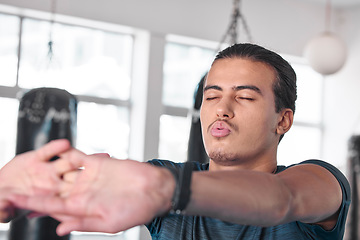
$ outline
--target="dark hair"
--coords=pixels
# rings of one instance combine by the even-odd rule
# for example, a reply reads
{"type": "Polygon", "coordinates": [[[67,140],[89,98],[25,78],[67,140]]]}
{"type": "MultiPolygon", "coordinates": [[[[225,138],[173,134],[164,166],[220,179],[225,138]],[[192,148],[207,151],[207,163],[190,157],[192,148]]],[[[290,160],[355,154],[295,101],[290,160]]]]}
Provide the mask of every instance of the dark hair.
{"type": "Polygon", "coordinates": [[[229,58],[243,58],[255,61],[264,63],[270,66],[275,70],[276,74],[276,80],[273,85],[273,89],[275,100],[275,109],[277,113],[286,108],[290,108],[295,114],[295,102],[297,98],[296,83],[296,74],[291,65],[278,54],[274,52],[257,45],[248,43],[242,43],[240,44],[235,44],[219,52],[215,58],[213,63],[220,59],[229,58]]]}
{"type": "Polygon", "coordinates": [[[215,58],[213,63],[220,59],[229,58],[243,58],[267,64],[275,70],[276,74],[276,80],[273,86],[273,90],[275,98],[275,104],[276,112],[278,112],[285,108],[289,108],[295,113],[295,102],[297,97],[296,88],[296,76],[295,72],[289,63],[276,53],[254,44],[244,43],[240,44],[235,44],[219,52],[215,58]]]}

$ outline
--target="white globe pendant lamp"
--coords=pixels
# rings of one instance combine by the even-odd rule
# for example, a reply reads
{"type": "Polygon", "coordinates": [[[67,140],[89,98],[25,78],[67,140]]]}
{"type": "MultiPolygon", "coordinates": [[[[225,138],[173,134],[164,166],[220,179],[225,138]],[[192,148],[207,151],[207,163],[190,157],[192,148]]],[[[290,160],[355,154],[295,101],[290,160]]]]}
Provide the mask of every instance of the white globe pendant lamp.
{"type": "Polygon", "coordinates": [[[324,75],[328,75],[333,74],[337,72],[344,66],[346,59],[347,53],[346,46],[344,42],[340,37],[333,33],[329,32],[324,32],[310,40],[305,48],[304,54],[310,65],[314,70],[324,75]]]}
{"type": "MultiPolygon", "coordinates": [[[[347,54],[347,50],[345,42],[336,34],[328,30],[326,30],[313,38],[309,41],[304,50],[304,55],[307,60],[312,68],[319,73],[323,75],[328,75],[333,74],[339,71],[344,65],[346,61],[347,54]]],[[[330,0],[328,0],[326,15],[326,21],[327,29],[329,29],[330,21],[330,15],[331,9],[330,4],[330,0]]]]}

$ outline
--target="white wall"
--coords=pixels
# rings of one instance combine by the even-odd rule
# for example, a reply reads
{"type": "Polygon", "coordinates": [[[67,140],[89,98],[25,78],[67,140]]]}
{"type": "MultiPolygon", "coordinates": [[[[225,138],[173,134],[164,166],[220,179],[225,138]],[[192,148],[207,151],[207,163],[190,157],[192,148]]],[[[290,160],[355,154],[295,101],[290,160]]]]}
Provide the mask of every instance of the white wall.
{"type": "MultiPolygon", "coordinates": [[[[57,0],[57,12],[61,14],[102,21],[148,30],[153,34],[163,36],[167,34],[174,34],[214,41],[219,41],[228,26],[232,4],[232,0],[101,0],[57,0]]],[[[333,29],[340,33],[349,45],[349,57],[344,69],[332,76],[326,77],[324,97],[325,101],[324,118],[325,136],[324,143],[324,159],[336,165],[344,170],[347,150],[347,141],[352,132],[353,125],[360,114],[360,108],[356,106],[360,101],[358,72],[360,59],[360,28],[357,24],[360,20],[360,7],[336,10],[333,16],[333,29]]],[[[243,10],[255,42],[285,54],[301,55],[307,41],[324,29],[324,7],[320,1],[284,0],[248,0],[242,2],[243,10]]],[[[0,0],[0,4],[45,11],[49,11],[51,0],[0,0]]]]}
{"type": "Polygon", "coordinates": [[[349,45],[347,62],[342,70],[331,76],[325,78],[325,98],[324,121],[325,132],[324,153],[324,159],[330,162],[335,163],[343,169],[346,169],[345,162],[347,156],[348,140],[356,129],[360,130],[360,70],[360,27],[358,24],[360,21],[360,7],[345,10],[342,14],[346,26],[343,30],[348,39],[347,40],[349,45]]]}

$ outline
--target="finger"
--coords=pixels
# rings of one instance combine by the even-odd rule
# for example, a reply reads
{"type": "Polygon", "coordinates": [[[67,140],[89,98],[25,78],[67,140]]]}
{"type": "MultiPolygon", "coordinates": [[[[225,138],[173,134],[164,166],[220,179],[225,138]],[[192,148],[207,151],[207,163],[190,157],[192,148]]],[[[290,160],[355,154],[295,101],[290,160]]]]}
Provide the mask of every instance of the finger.
{"type": "Polygon", "coordinates": [[[76,171],[71,171],[64,174],[63,177],[63,181],[67,183],[74,183],[76,180],[78,176],[82,170],[74,170],[76,171]]]}
{"type": "Polygon", "coordinates": [[[109,157],[111,156],[107,153],[94,153],[96,154],[92,154],[89,156],[100,157],[109,157]]]}
{"type": "Polygon", "coordinates": [[[51,215],[49,216],[55,219],[60,222],[72,221],[72,220],[80,218],[78,216],[74,216],[62,214],[54,214],[56,215],[51,215]]]}
{"type": "Polygon", "coordinates": [[[60,186],[59,196],[63,198],[67,197],[72,191],[74,187],[73,183],[66,182],[62,182],[60,186]]]}
{"type": "Polygon", "coordinates": [[[69,212],[73,213],[74,214],[76,210],[75,208],[75,211],[71,211],[67,208],[66,204],[66,200],[62,198],[54,196],[35,196],[31,197],[23,195],[13,195],[11,199],[11,201],[15,207],[22,209],[29,209],[35,212],[45,213],[49,215],[59,213],[69,214],[69,212]]]}
{"type": "Polygon", "coordinates": [[[61,158],[55,161],[51,162],[52,165],[56,173],[60,176],[61,176],[69,172],[76,170],[77,168],[73,167],[75,166],[69,162],[69,160],[61,158]]]}
{"type": "Polygon", "coordinates": [[[72,218],[66,221],[62,221],[58,226],[56,231],[59,236],[62,236],[71,233],[72,231],[91,232],[97,232],[116,233],[108,227],[108,224],[105,224],[103,220],[98,217],[87,217],[85,218],[72,218]]]}
{"type": "Polygon", "coordinates": [[[62,236],[69,234],[73,231],[81,231],[80,228],[80,219],[76,219],[72,218],[74,219],[66,221],[61,221],[61,222],[58,226],[56,230],[57,235],[62,236]]]}
{"type": "Polygon", "coordinates": [[[69,141],[66,139],[57,139],[59,140],[54,140],[46,144],[42,147],[37,150],[36,151],[39,157],[39,160],[42,161],[47,161],[55,156],[56,156],[70,149],[71,146],[69,141]]]}
{"type": "Polygon", "coordinates": [[[99,165],[101,161],[95,161],[97,160],[101,160],[108,159],[110,158],[109,154],[105,153],[100,153],[89,155],[87,155],[80,151],[76,149],[71,149],[71,150],[64,153],[60,155],[60,159],[61,158],[68,160],[71,165],[72,163],[73,169],[82,169],[86,168],[86,166],[92,165],[92,169],[93,168],[97,169],[96,165],[99,165]]]}
{"type": "Polygon", "coordinates": [[[73,148],[68,151],[64,152],[59,155],[60,158],[68,160],[70,165],[72,165],[74,169],[78,168],[83,167],[84,163],[84,157],[85,159],[87,155],[84,153],[74,148],[73,148]]]}
{"type": "Polygon", "coordinates": [[[46,214],[35,212],[29,212],[31,213],[27,214],[27,217],[31,219],[32,218],[39,217],[43,217],[48,215],[46,214]]]}

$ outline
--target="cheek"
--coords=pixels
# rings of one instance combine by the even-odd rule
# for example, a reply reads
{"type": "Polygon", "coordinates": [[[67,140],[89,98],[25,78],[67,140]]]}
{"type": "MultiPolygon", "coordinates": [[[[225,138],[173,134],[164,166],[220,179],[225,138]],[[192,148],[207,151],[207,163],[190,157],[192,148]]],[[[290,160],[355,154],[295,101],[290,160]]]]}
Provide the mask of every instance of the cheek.
{"type": "Polygon", "coordinates": [[[200,117],[201,129],[204,131],[207,126],[209,121],[207,116],[208,116],[206,108],[201,107],[200,110],[200,117]]]}
{"type": "Polygon", "coordinates": [[[274,113],[270,113],[272,114],[268,114],[264,115],[262,120],[258,123],[261,127],[262,134],[264,134],[273,137],[271,136],[276,135],[277,122],[277,118],[275,117],[274,113]]]}
{"type": "Polygon", "coordinates": [[[276,119],[277,119],[274,114],[269,111],[265,110],[262,111],[258,111],[254,112],[251,114],[246,114],[242,116],[242,121],[247,123],[247,124],[243,126],[247,129],[247,132],[251,132],[251,133],[260,135],[266,133],[270,131],[275,133],[276,125],[276,119]]]}

